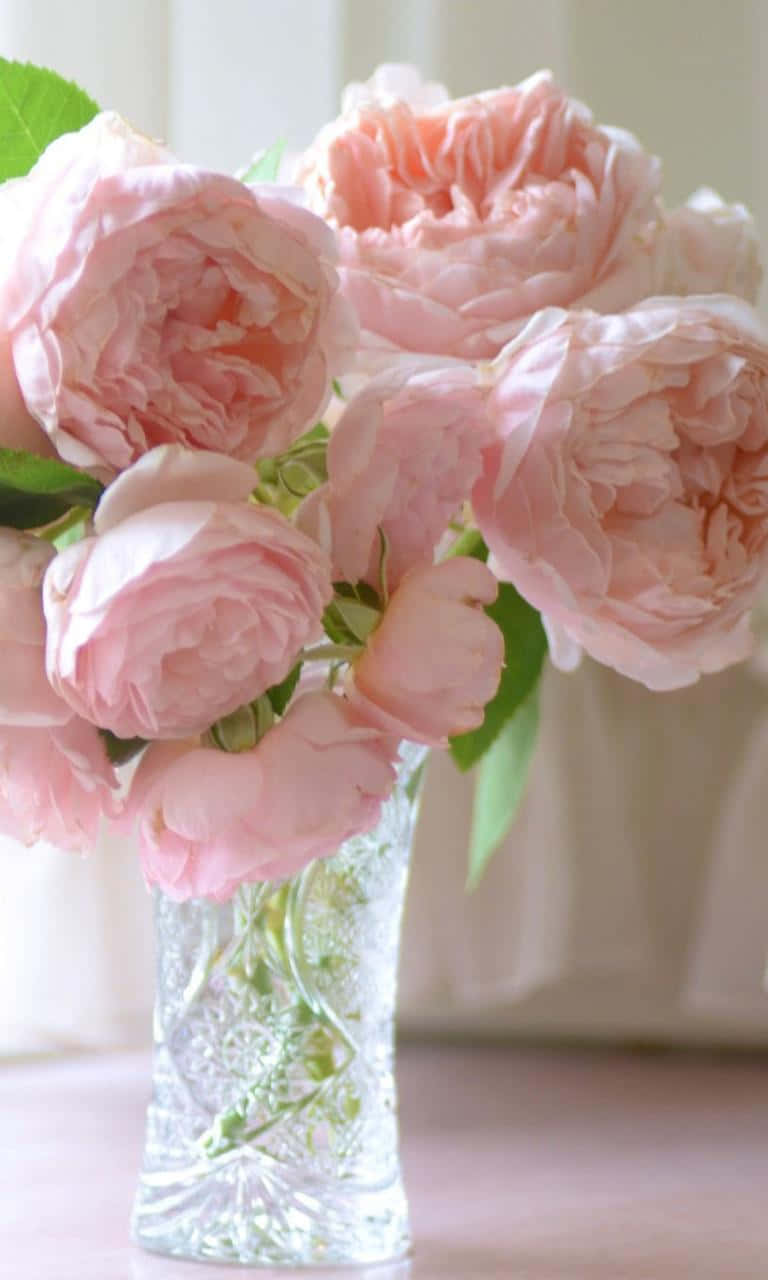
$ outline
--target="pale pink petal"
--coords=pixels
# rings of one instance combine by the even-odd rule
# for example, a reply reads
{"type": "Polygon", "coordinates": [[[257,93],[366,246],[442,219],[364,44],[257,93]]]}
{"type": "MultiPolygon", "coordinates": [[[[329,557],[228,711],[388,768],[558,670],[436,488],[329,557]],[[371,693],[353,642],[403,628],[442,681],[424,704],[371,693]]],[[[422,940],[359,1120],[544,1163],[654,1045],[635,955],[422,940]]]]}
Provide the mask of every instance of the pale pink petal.
{"type": "Polygon", "coordinates": [[[587,108],[565,95],[544,71],[515,86],[447,102],[438,91],[424,94],[406,70],[382,69],[367,86],[352,86],[341,116],[321,132],[297,169],[312,208],[338,229],[341,286],[360,316],[362,331],[361,367],[379,369],[399,351],[428,352],[476,360],[493,358],[535,312],[550,306],[594,305],[608,311],[626,307],[653,291],[660,166],[626,131],[595,126],[587,108]]]}
{"type": "Polygon", "coordinates": [[[346,688],[352,706],[362,718],[394,736],[443,747],[449,737],[477,728],[483,721],[485,706],[497,690],[504,658],[504,642],[499,628],[480,607],[495,600],[498,588],[496,579],[486,565],[475,559],[458,557],[408,572],[393,595],[379,625],[368,639],[365,650],[350,668],[346,688]]]}
{"type": "Polygon", "coordinates": [[[394,784],[397,741],[363,723],[342,697],[324,691],[302,694],[254,749],[234,755],[178,743],[151,745],[137,771],[127,806],[130,822],[137,825],[142,863],[146,879],[176,899],[205,896],[223,902],[242,884],[265,879],[277,880],[298,872],[314,858],[333,854],[343,841],[374,826],[394,784]]]}
{"type": "MultiPolygon", "coordinates": [[[[107,529],[64,550],[52,561],[43,584],[47,627],[47,671],[52,686],[74,711],[120,736],[171,739],[205,731],[215,720],[250,702],[287,675],[305,645],[321,635],[320,618],[332,594],[329,559],[320,548],[276,510],[243,501],[169,501],[151,506],[159,486],[151,454],[118,481],[131,514],[115,523],[121,507],[121,495],[108,511],[107,529]]],[[[241,465],[214,457],[213,462],[192,460],[189,488],[202,487],[212,465],[214,487],[244,486],[241,465]]],[[[187,465],[176,454],[162,478],[173,490],[187,465]]]]}
{"type": "Polygon", "coordinates": [[[135,465],[124,472],[109,486],[100,501],[94,521],[96,534],[105,533],[131,515],[148,507],[175,501],[235,501],[247,499],[256,486],[258,480],[254,467],[226,456],[210,452],[193,452],[178,445],[162,445],[145,454],[135,465]]]}
{"type": "MultiPolygon", "coordinates": [[[[334,235],[320,219],[268,190],[259,195],[236,179],[175,162],[168,152],[131,130],[116,116],[105,112],[81,130],[55,141],[27,177],[2,186],[0,205],[7,253],[0,271],[0,322],[8,337],[22,403],[64,459],[107,476],[125,468],[155,446],[176,443],[251,461],[282,450],[317,420],[329,398],[333,377],[349,365],[356,338],[356,320],[339,293],[334,235]]],[[[16,420],[21,415],[13,382],[7,378],[7,399],[16,420]]]]}
{"type": "Polygon", "coordinates": [[[464,363],[429,360],[402,363],[371,381],[349,401],[331,436],[327,455],[328,483],[306,500],[298,515],[299,526],[325,546],[330,542],[334,578],[354,582],[364,579],[376,589],[380,589],[381,534],[388,542],[386,573],[388,588],[395,588],[406,572],[418,564],[431,563],[440,540],[480,474],[482,451],[490,441],[490,427],[485,414],[483,390],[476,370],[464,363]]]}
{"type": "Polygon", "coordinates": [[[472,493],[473,508],[500,577],[508,579],[543,614],[554,662],[569,668],[580,650],[655,690],[675,689],[743,659],[752,648],[748,617],[768,574],[768,336],[759,317],[743,299],[723,295],[650,299],[621,314],[570,313],[559,325],[503,350],[489,371],[488,410],[498,442],[484,452],[484,470],[472,493]]]}

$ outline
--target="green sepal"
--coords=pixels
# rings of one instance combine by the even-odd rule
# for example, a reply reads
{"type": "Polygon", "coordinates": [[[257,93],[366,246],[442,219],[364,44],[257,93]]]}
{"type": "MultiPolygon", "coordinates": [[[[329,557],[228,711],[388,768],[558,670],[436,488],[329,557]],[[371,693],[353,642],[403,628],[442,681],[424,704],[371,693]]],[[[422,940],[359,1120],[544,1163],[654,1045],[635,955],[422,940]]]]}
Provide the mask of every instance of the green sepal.
{"type": "Polygon", "coordinates": [[[324,423],[319,422],[300,437],[282,454],[262,459],[257,464],[259,483],[254,494],[258,500],[275,507],[290,517],[301,500],[316,489],[327,480],[326,456],[329,433],[324,423]]]}
{"type": "Polygon", "coordinates": [[[263,695],[249,704],[242,705],[233,712],[218,719],[208,730],[213,745],[226,752],[237,753],[253,749],[272,725],[274,720],[274,711],[267,695],[263,695]]]}
{"type": "Polygon", "coordinates": [[[342,581],[334,582],[333,587],[336,596],[346,599],[355,600],[381,612],[382,606],[381,598],[375,589],[368,583],[362,580],[354,584],[342,581]]]}
{"type": "Polygon", "coordinates": [[[287,451],[292,454],[308,444],[314,444],[320,442],[327,442],[330,437],[330,431],[324,422],[320,421],[310,429],[301,435],[287,451]]]}
{"type": "Polygon", "coordinates": [[[127,739],[120,738],[109,730],[100,727],[98,731],[104,743],[108,758],[113,765],[120,766],[135,758],[147,745],[147,741],[139,737],[127,739]]]}
{"type": "Polygon", "coordinates": [[[58,550],[62,550],[88,536],[91,511],[83,507],[73,507],[67,511],[61,519],[41,530],[39,536],[52,543],[58,550]]]}
{"type": "Polygon", "coordinates": [[[382,601],[386,604],[389,599],[389,566],[390,542],[388,537],[381,526],[377,526],[377,531],[379,542],[378,580],[382,601]]]}
{"type": "Polygon", "coordinates": [[[340,582],[334,584],[334,598],[323,614],[323,625],[327,635],[334,644],[357,647],[362,646],[380,621],[382,610],[381,600],[376,591],[365,582],[354,584],[340,582]]]}
{"type": "Polygon", "coordinates": [[[463,530],[459,535],[446,554],[446,558],[451,558],[459,556],[465,556],[475,558],[487,563],[489,551],[479,530],[471,527],[463,530]]]}
{"type": "Polygon", "coordinates": [[[327,478],[324,451],[315,456],[287,457],[277,468],[278,479],[288,493],[294,498],[303,499],[320,486],[327,478]]]}

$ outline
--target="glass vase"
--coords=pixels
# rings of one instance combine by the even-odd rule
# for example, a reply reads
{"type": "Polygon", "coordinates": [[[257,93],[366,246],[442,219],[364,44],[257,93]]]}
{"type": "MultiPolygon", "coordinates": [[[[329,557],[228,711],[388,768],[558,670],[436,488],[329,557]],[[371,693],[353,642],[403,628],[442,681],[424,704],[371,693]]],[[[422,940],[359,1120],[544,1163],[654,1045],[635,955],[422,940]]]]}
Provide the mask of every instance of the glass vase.
{"type": "Polygon", "coordinates": [[[155,901],[158,978],[152,1100],[148,1108],[145,1151],[133,1216],[134,1239],[147,1249],[181,1257],[274,1266],[366,1264],[402,1257],[409,1249],[408,1215],[399,1162],[393,1054],[393,1022],[401,919],[424,748],[404,746],[397,785],[374,832],[347,841],[333,858],[317,860],[292,880],[243,886],[225,906],[201,900],[177,903],[158,893],[155,901]]]}

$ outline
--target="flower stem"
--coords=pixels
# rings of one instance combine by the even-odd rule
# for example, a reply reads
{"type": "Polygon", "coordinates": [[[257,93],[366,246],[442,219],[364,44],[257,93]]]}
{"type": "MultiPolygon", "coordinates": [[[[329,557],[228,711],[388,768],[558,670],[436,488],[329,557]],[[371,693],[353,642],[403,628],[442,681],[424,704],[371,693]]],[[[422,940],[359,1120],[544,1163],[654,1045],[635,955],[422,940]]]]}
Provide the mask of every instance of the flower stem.
{"type": "Polygon", "coordinates": [[[300,656],[302,661],[321,661],[334,660],[351,661],[360,655],[362,646],[352,645],[322,644],[310,649],[304,650],[300,656]]]}

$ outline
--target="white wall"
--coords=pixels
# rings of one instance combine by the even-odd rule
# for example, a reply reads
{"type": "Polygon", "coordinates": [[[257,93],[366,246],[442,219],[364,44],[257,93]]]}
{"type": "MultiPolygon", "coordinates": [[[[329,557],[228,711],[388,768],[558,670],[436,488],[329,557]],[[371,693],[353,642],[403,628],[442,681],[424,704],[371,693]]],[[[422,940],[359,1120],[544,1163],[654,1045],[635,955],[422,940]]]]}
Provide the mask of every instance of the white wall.
{"type": "MultiPolygon", "coordinates": [[[[768,735],[765,690],[744,670],[665,702],[589,667],[566,687],[555,680],[548,689],[544,752],[523,823],[477,896],[463,897],[463,845],[471,797],[469,784],[433,767],[409,911],[404,999],[411,1022],[493,1029],[767,1038],[768,1022],[759,983],[768,928],[768,880],[763,846],[768,810],[756,765],[768,735]],[[699,992],[704,1021],[685,1002],[699,992]]],[[[344,81],[367,76],[379,60],[412,60],[458,94],[515,81],[543,64],[592,106],[598,119],[630,128],[664,157],[668,198],[678,200],[703,181],[751,205],[768,242],[768,4],[763,0],[318,0],[67,0],[0,0],[0,53],[53,65],[151,133],[168,136],[181,158],[230,170],[279,137],[299,148],[334,111],[344,81]]],[[[0,1048],[120,1041],[133,1035],[151,994],[147,907],[136,866],[108,840],[91,865],[73,865],[61,855],[0,847],[3,891],[0,901],[0,1048]]]]}

